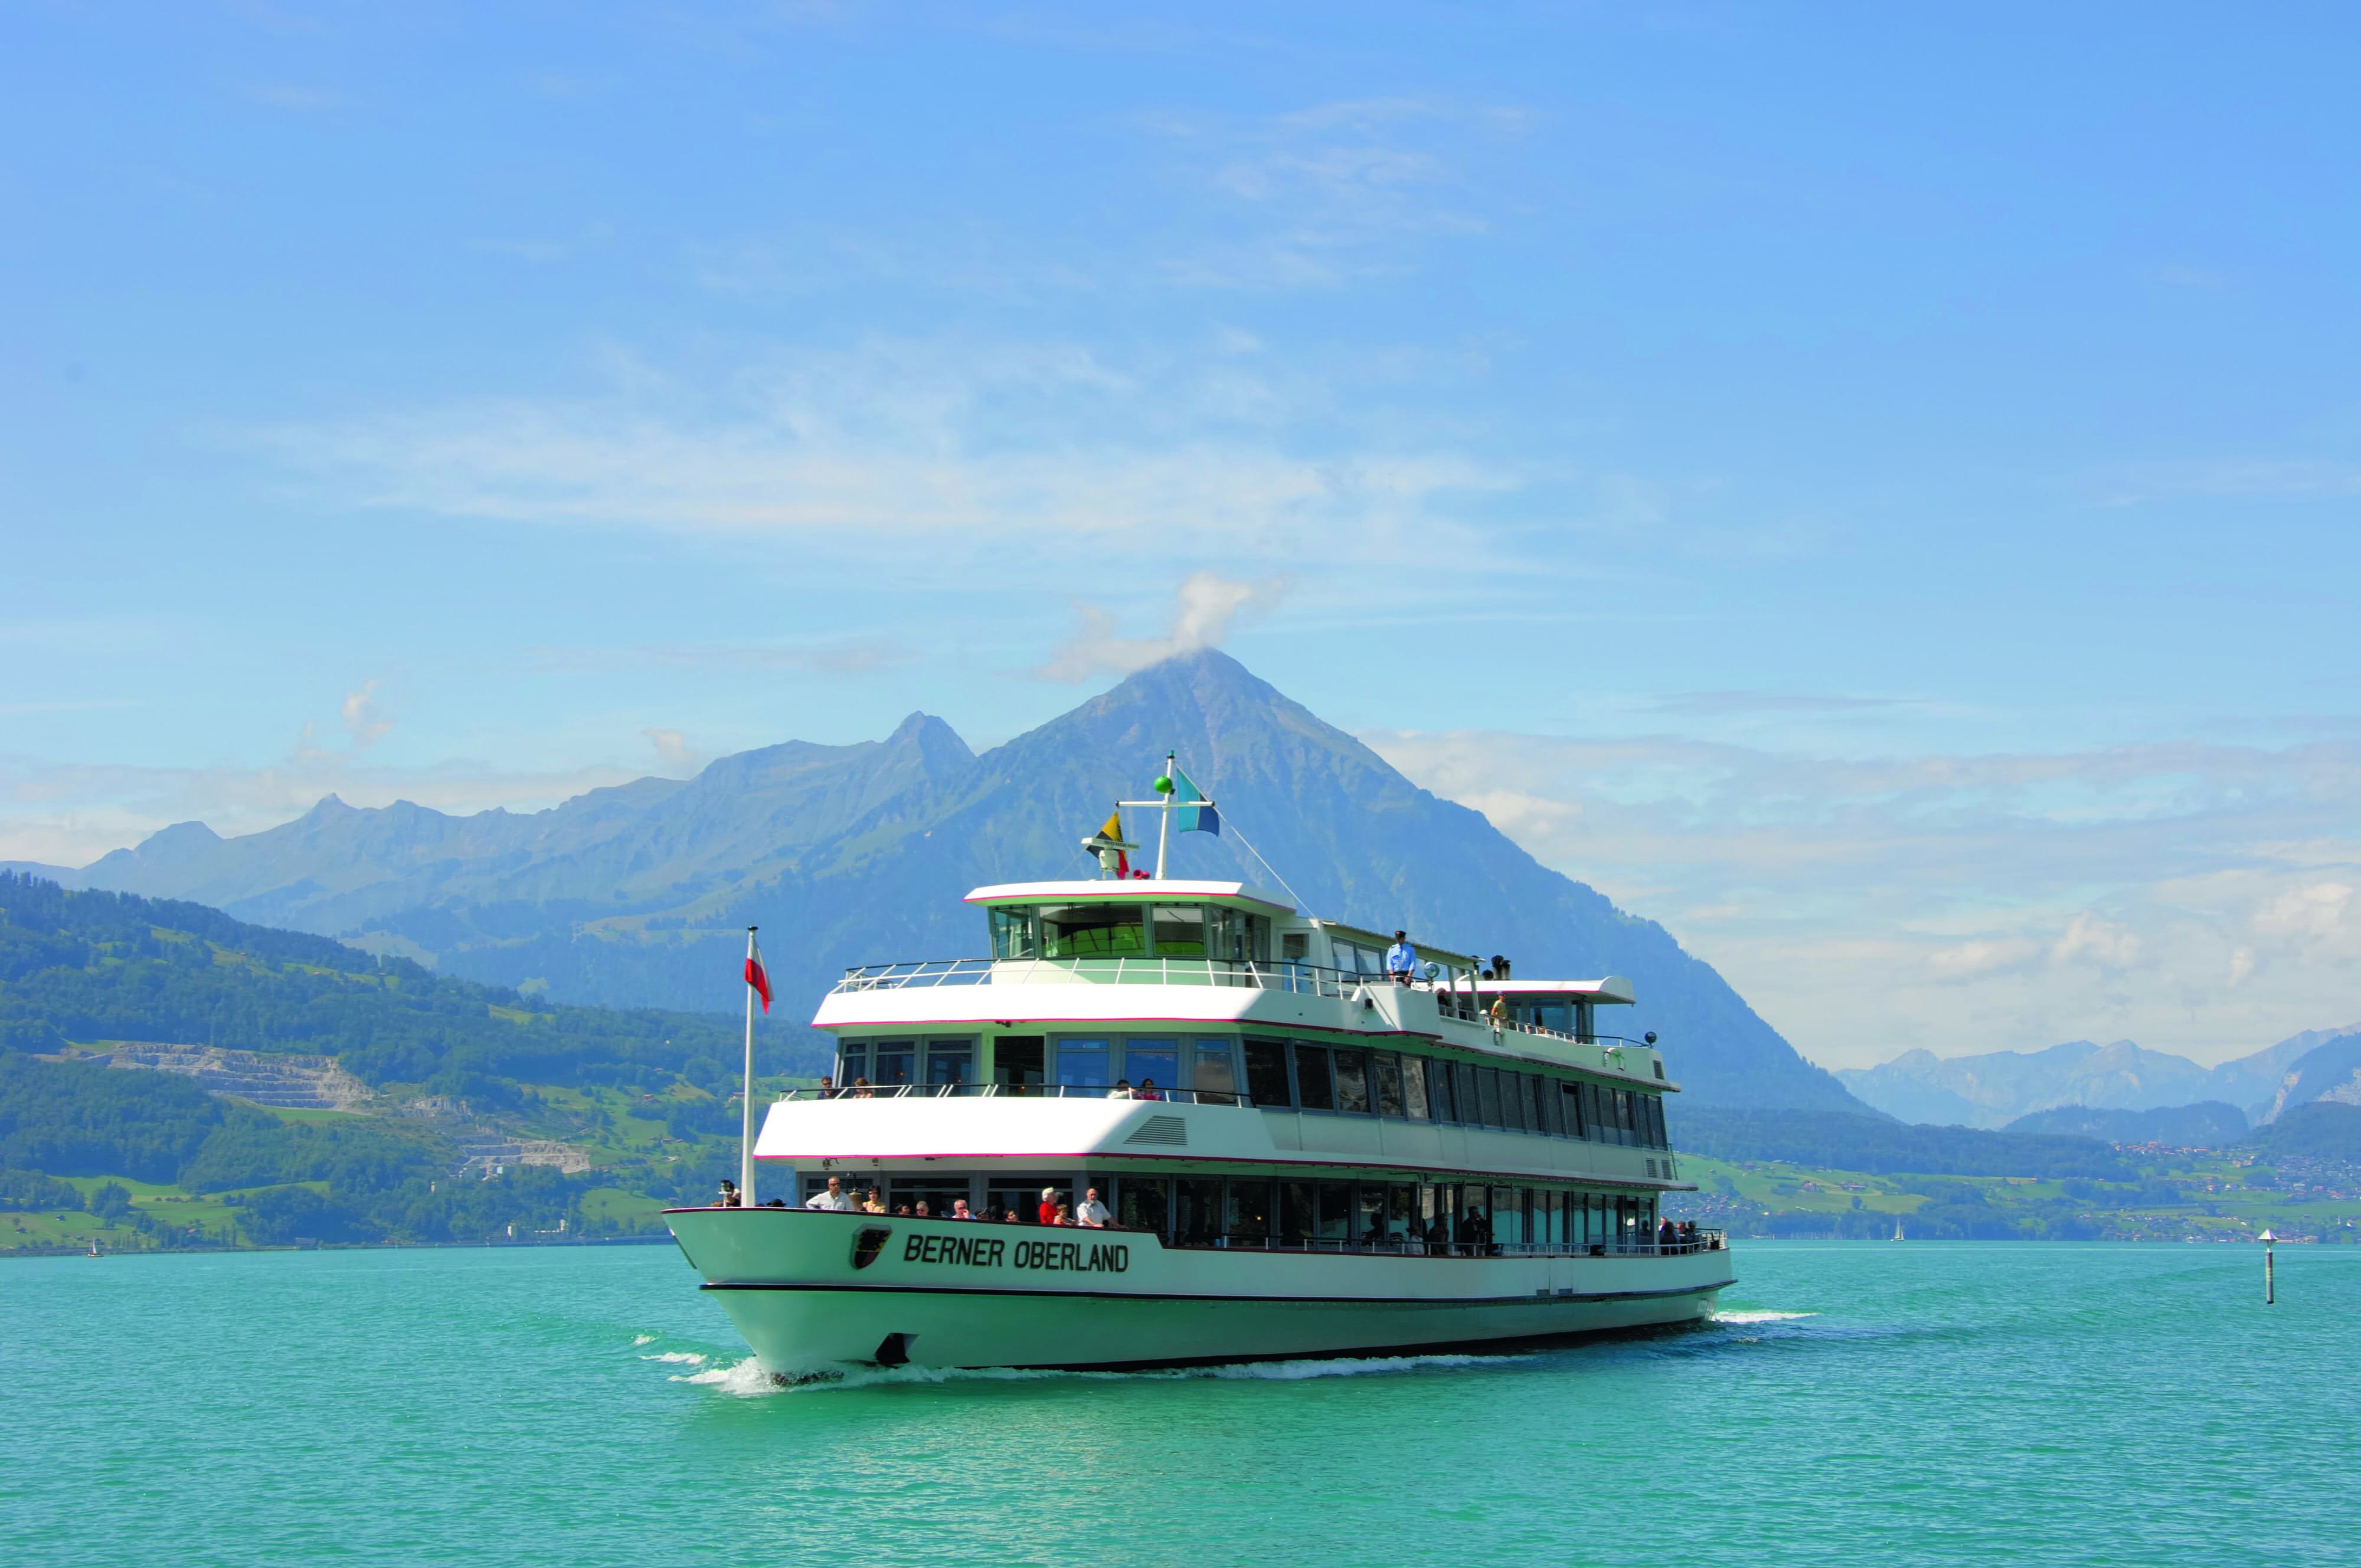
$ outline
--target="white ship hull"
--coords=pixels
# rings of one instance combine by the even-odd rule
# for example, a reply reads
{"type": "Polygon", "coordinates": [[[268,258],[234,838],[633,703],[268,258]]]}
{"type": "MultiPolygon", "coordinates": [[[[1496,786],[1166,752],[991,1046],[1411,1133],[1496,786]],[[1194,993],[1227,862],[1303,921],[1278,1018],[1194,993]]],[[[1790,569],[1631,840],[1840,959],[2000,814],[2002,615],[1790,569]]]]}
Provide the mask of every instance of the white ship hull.
{"type": "Polygon", "coordinates": [[[1166,1247],[1154,1234],[763,1209],[673,1211],[667,1217],[686,1255],[766,1368],[785,1377],[853,1362],[935,1367],[1120,1367],[1404,1352],[1687,1323],[1710,1316],[1719,1291],[1732,1282],[1726,1249],[1654,1255],[1420,1256],[1381,1252],[1304,1252],[1166,1247]]]}

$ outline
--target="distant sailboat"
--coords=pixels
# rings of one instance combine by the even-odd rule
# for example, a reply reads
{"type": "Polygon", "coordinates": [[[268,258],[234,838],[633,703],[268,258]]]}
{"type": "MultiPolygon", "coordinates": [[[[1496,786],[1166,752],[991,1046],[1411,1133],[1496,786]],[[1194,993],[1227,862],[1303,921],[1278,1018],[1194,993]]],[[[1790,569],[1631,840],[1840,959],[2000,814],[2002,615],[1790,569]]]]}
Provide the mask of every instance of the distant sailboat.
{"type": "Polygon", "coordinates": [[[1895,1229],[1892,1241],[1899,1242],[1906,1240],[1904,1231],[1903,1223],[1898,1216],[1895,1229]]]}

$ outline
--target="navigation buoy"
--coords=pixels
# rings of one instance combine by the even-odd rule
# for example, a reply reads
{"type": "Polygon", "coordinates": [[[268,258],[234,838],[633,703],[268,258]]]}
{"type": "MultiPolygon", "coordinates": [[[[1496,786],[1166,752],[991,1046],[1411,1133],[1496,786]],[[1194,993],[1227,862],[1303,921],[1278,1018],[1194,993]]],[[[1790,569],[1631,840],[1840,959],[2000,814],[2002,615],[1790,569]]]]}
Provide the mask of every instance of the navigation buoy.
{"type": "Polygon", "coordinates": [[[2267,1228],[2259,1239],[2266,1245],[2266,1305],[2275,1305],[2275,1265],[2273,1245],[2277,1239],[2272,1232],[2267,1228]]]}

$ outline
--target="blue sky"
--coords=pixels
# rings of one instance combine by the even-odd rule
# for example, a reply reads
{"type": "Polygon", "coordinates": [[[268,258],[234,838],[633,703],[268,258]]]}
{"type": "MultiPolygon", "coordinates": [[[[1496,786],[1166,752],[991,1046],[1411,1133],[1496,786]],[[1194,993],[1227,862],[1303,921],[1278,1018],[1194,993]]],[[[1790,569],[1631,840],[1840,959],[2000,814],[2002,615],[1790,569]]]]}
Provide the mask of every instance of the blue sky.
{"type": "Polygon", "coordinates": [[[2352,650],[2361,466],[2350,13],[2144,7],[1150,7],[4,5],[0,55],[0,855],[75,864],[187,817],[251,831],[317,798],[514,806],[784,739],[860,740],[923,707],[983,747],[1047,718],[1164,650],[1214,641],[1436,789],[1479,806],[1540,856],[1664,922],[1825,1064],[2120,1036],[2213,1059],[2361,1014],[2361,679],[2352,650]]]}

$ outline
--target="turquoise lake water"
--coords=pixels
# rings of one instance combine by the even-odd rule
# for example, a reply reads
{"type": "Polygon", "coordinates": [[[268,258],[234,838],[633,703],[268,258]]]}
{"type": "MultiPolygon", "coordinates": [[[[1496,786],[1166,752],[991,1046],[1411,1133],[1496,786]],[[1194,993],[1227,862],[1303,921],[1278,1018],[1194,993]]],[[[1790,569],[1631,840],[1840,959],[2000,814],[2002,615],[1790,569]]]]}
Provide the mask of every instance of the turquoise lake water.
{"type": "Polygon", "coordinates": [[[0,1262],[0,1562],[14,1563],[879,1563],[1230,1564],[2353,1563],[2361,1558],[2361,1249],[2281,1248],[2277,1307],[2262,1305],[2260,1251],[2249,1246],[1741,1243],[1721,1322],[1683,1333],[1497,1357],[1279,1365],[1172,1375],[868,1376],[842,1384],[774,1392],[671,1247],[317,1253],[0,1262]]]}

